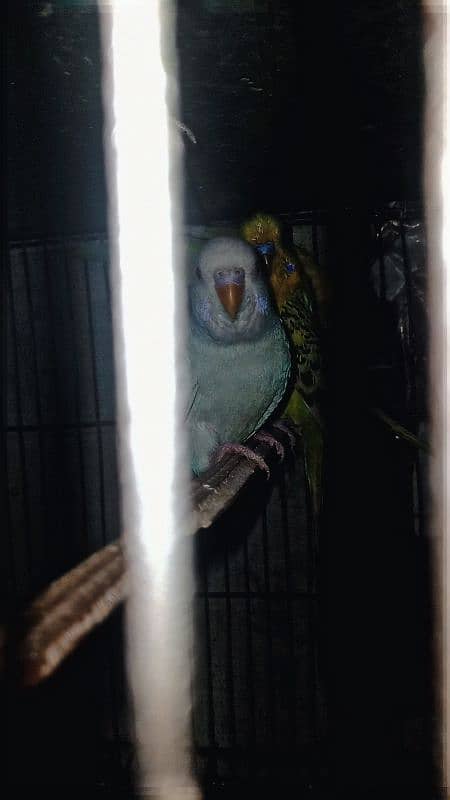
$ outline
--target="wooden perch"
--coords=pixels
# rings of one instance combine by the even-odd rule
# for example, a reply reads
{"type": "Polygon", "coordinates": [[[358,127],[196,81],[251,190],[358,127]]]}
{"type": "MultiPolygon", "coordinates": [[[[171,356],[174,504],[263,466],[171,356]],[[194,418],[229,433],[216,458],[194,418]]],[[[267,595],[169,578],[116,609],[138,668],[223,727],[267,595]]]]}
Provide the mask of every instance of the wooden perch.
{"type": "MultiPolygon", "coordinates": [[[[125,600],[127,592],[126,568],[123,546],[120,540],[101,549],[66,574],[49,585],[30,605],[23,616],[23,633],[20,637],[16,653],[17,667],[20,671],[20,683],[25,686],[35,686],[55,672],[63,660],[76,649],[82,640],[99,625],[104,622],[116,607],[125,600]]],[[[255,463],[241,456],[232,455],[226,457],[213,469],[192,483],[193,512],[187,532],[194,533],[201,528],[208,528],[235,500],[246,484],[254,478],[265,482],[266,477],[255,463]]],[[[264,458],[270,468],[279,460],[275,450],[265,443],[255,442],[252,449],[264,458]]],[[[9,646],[5,629],[0,629],[0,650],[6,651],[9,646]]]]}
{"type": "Polygon", "coordinates": [[[24,618],[24,633],[19,648],[19,661],[24,685],[35,685],[53,673],[61,663],[95,627],[102,623],[123,600],[126,592],[126,572],[121,543],[113,543],[101,549],[72,570],[54,582],[36,598],[26,611],[24,618]]]}
{"type": "MultiPolygon", "coordinates": [[[[243,489],[255,476],[264,481],[266,477],[255,463],[239,455],[232,455],[224,458],[200,478],[193,481],[193,490],[194,524],[195,532],[200,529],[210,527],[220,515],[230,507],[243,489]]],[[[263,457],[269,467],[276,465],[279,458],[272,447],[264,443],[256,442],[250,448],[263,457]]]]}

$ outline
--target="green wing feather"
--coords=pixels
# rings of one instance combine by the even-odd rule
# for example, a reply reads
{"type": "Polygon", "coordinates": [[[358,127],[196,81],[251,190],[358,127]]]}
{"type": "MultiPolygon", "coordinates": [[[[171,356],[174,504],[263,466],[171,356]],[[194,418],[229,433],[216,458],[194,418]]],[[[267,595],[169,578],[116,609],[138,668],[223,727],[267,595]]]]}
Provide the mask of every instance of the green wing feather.
{"type": "Polygon", "coordinates": [[[310,492],[316,528],[322,504],[323,480],[324,431],[317,403],[317,397],[323,385],[323,362],[320,338],[320,326],[313,299],[308,291],[301,286],[295,291],[284,304],[280,310],[281,317],[292,342],[297,371],[295,387],[282,415],[293,421],[301,432],[303,443],[305,470],[310,492]]]}
{"type": "Polygon", "coordinates": [[[297,373],[296,387],[308,397],[316,394],[322,386],[323,378],[323,366],[318,322],[312,302],[303,288],[299,287],[289,298],[280,310],[281,316],[294,347],[294,351],[297,364],[297,373]]]}

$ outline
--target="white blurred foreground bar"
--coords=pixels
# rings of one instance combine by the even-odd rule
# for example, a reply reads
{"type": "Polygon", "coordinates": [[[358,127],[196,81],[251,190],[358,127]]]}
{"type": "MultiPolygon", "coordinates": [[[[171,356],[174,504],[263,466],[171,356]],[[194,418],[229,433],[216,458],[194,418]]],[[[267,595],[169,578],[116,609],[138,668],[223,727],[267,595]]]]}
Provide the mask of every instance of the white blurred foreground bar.
{"type": "Polygon", "coordinates": [[[189,544],[183,535],[189,486],[186,453],[186,435],[180,424],[185,403],[184,344],[184,283],[178,245],[180,238],[179,186],[181,170],[180,149],[170,131],[168,101],[176,115],[176,64],[171,0],[112,0],[108,8],[99,4],[103,62],[104,145],[108,192],[109,240],[111,244],[111,288],[116,376],[117,432],[123,538],[127,570],[128,599],[125,618],[125,663],[133,715],[138,772],[135,777],[138,794],[161,800],[184,800],[200,796],[192,771],[191,676],[193,578],[189,544]],[[155,233],[149,247],[148,230],[151,224],[155,233]]]}
{"type": "Polygon", "coordinates": [[[434,644],[435,679],[433,687],[437,729],[435,733],[435,766],[441,778],[443,796],[450,797],[450,631],[449,595],[450,585],[450,487],[449,483],[450,465],[450,195],[450,33],[448,0],[423,0],[424,20],[424,60],[426,84],[426,108],[424,130],[425,157],[424,184],[427,230],[428,297],[430,328],[430,369],[429,376],[433,458],[430,462],[429,484],[432,497],[433,574],[434,644]]]}

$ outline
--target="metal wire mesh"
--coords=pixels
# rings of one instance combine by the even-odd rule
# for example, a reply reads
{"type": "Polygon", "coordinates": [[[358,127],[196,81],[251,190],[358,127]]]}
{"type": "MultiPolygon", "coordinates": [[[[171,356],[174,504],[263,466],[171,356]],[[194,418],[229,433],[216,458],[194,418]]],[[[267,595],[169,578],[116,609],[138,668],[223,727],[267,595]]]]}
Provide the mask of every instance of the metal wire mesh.
{"type": "Polygon", "coordinates": [[[244,498],[233,515],[228,514],[214,530],[198,539],[198,564],[200,580],[197,607],[197,637],[199,658],[195,718],[195,736],[199,749],[201,771],[215,781],[235,779],[272,779],[279,774],[305,782],[311,779],[311,756],[323,730],[324,707],[318,679],[314,620],[317,614],[317,596],[311,566],[308,512],[303,491],[304,477],[299,464],[295,474],[288,482],[283,472],[268,497],[261,497],[249,507],[244,498]],[[298,761],[298,753],[310,755],[298,761]]]}
{"type": "MultiPolygon", "coordinates": [[[[9,534],[4,539],[4,605],[12,614],[51,580],[120,534],[114,435],[114,378],[107,242],[104,237],[11,242],[8,281],[8,364],[7,425],[9,534]]],[[[197,651],[194,726],[198,770],[207,786],[218,787],[248,781],[282,781],[300,786],[314,786],[326,773],[327,700],[318,658],[319,587],[312,549],[309,505],[301,458],[292,473],[281,470],[269,495],[243,498],[211,531],[198,535],[196,542],[198,589],[196,608],[197,651]]],[[[80,768],[80,751],[76,758],[66,747],[54,780],[64,781],[64,770],[76,769],[82,782],[97,786],[116,786],[128,773],[131,737],[123,683],[120,621],[119,617],[83,647],[27,708],[21,706],[17,717],[24,725],[34,718],[26,743],[21,742],[21,755],[34,751],[35,781],[45,783],[51,770],[48,752],[68,715],[61,710],[66,691],[84,699],[70,742],[89,728],[95,747],[83,751],[87,767],[80,768]],[[47,722],[36,757],[36,723],[45,705],[47,722]]],[[[390,395],[391,407],[418,432],[426,414],[423,397],[417,389],[417,312],[405,228],[408,209],[392,209],[361,215],[379,271],[378,304],[387,304],[382,225],[386,219],[398,218],[403,257],[404,305],[393,310],[402,316],[400,356],[393,348],[392,337],[380,335],[371,367],[381,397],[387,398],[386,387],[401,387],[390,395]]],[[[321,263],[333,270],[333,243],[329,233],[330,214],[307,212],[290,216],[295,240],[308,248],[321,263]]],[[[411,485],[409,514],[413,514],[417,533],[423,536],[426,514],[423,483],[424,464],[415,456],[407,461],[411,485]]],[[[360,264],[368,290],[374,293],[370,263],[360,264]]],[[[16,765],[12,780],[22,780],[16,765]]]]}
{"type": "Polygon", "coordinates": [[[8,302],[8,360],[7,435],[8,439],[10,536],[13,564],[8,563],[7,580],[16,586],[14,602],[27,599],[56,576],[119,535],[119,524],[114,433],[114,382],[106,242],[99,239],[88,241],[13,243],[10,248],[8,302]]]}

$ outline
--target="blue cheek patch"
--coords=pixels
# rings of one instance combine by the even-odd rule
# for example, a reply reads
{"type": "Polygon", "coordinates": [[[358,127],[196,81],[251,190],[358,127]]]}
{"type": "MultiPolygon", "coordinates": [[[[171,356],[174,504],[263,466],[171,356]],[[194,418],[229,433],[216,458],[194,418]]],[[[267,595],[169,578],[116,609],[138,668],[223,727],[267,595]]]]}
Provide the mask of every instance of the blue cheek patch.
{"type": "Polygon", "coordinates": [[[289,274],[295,273],[297,270],[296,266],[293,263],[289,262],[288,262],[285,267],[286,272],[289,274]]]}
{"type": "Polygon", "coordinates": [[[256,308],[258,312],[263,315],[268,314],[269,310],[269,301],[267,296],[262,294],[256,294],[256,308]]]}
{"type": "Polygon", "coordinates": [[[256,249],[261,255],[266,256],[272,255],[274,251],[274,246],[273,242],[268,241],[268,242],[262,244],[256,245],[256,249]]]}
{"type": "Polygon", "coordinates": [[[197,307],[198,315],[201,320],[206,323],[210,322],[212,318],[211,312],[210,303],[208,299],[204,299],[199,303],[197,307]]]}

